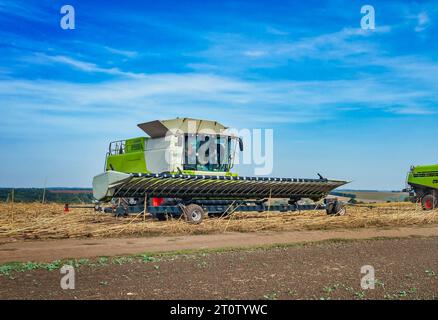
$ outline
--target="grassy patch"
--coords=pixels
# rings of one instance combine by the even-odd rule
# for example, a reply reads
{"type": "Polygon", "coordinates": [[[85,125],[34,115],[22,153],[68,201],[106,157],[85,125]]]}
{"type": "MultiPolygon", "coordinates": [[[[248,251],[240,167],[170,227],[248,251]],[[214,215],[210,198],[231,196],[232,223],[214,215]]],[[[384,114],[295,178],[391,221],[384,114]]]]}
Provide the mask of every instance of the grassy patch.
{"type": "Polygon", "coordinates": [[[297,295],[297,291],[293,289],[289,289],[288,288],[287,293],[289,296],[293,296],[297,295]]]}
{"type": "Polygon", "coordinates": [[[0,265],[0,275],[6,276],[10,276],[14,273],[19,273],[34,270],[42,269],[50,271],[56,270],[60,268],[66,263],[62,263],[59,259],[50,263],[46,263],[26,262],[22,263],[18,262],[11,263],[0,265]]]}
{"type": "Polygon", "coordinates": [[[199,263],[198,264],[197,266],[202,269],[206,268],[208,267],[208,263],[205,261],[203,261],[199,263]]]}
{"type": "MultiPolygon", "coordinates": [[[[387,238],[351,239],[340,239],[336,238],[312,242],[303,242],[280,244],[274,244],[257,246],[237,247],[229,247],[205,249],[191,249],[152,253],[148,252],[138,254],[110,257],[105,256],[92,259],[78,259],[58,260],[48,263],[26,262],[13,262],[0,265],[0,276],[9,276],[15,272],[22,272],[40,269],[51,271],[58,270],[64,265],[70,265],[76,268],[83,266],[98,267],[104,266],[111,264],[122,265],[128,263],[140,262],[147,263],[173,260],[181,257],[191,259],[196,259],[209,256],[211,254],[217,254],[237,252],[244,253],[248,253],[255,252],[260,250],[285,249],[296,247],[303,247],[315,245],[324,245],[348,243],[381,240],[387,240],[387,238]]],[[[425,270],[426,274],[430,277],[436,277],[434,270],[425,270]]],[[[205,263],[201,262],[199,267],[206,267],[205,263]]],[[[326,288],[327,292],[332,289],[326,288]]],[[[241,261],[244,258],[240,257],[241,261]]],[[[383,283],[380,285],[383,287],[383,283]]]]}
{"type": "Polygon", "coordinates": [[[278,293],[274,292],[270,292],[270,293],[265,294],[263,297],[268,300],[277,300],[278,298],[278,293]]]}
{"type": "Polygon", "coordinates": [[[436,276],[436,274],[433,270],[429,269],[424,271],[426,272],[426,273],[428,277],[432,277],[435,278],[436,276]]]}
{"type": "Polygon", "coordinates": [[[364,299],[365,297],[365,292],[363,291],[358,291],[354,293],[354,296],[359,299],[364,299]]]}
{"type": "Polygon", "coordinates": [[[406,290],[399,290],[398,292],[394,293],[389,293],[384,295],[384,298],[387,299],[399,299],[407,297],[418,292],[417,288],[413,287],[406,290]]]}
{"type": "Polygon", "coordinates": [[[119,256],[121,257],[116,257],[112,259],[112,262],[113,264],[122,265],[124,264],[133,262],[133,257],[129,256],[119,256]]]}
{"type": "Polygon", "coordinates": [[[146,263],[149,262],[157,262],[161,260],[149,254],[142,254],[140,255],[139,256],[139,261],[146,263]]]}
{"type": "Polygon", "coordinates": [[[61,266],[68,265],[72,266],[76,268],[83,266],[89,265],[87,266],[97,265],[92,263],[90,259],[69,259],[65,260],[56,260],[48,263],[26,262],[16,262],[4,264],[0,265],[0,275],[5,276],[10,276],[14,273],[20,273],[35,270],[42,270],[53,271],[58,270],[63,267],[61,266]]]}
{"type": "Polygon", "coordinates": [[[103,266],[108,265],[109,259],[108,257],[99,257],[97,261],[97,264],[101,266],[103,266]]]}

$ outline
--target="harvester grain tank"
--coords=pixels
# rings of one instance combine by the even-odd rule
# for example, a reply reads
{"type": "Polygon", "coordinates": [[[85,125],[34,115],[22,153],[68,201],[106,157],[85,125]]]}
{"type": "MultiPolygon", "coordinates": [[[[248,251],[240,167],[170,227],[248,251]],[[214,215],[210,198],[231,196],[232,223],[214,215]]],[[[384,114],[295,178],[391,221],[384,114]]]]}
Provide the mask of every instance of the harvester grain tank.
{"type": "MultiPolygon", "coordinates": [[[[242,139],[228,132],[226,127],[216,121],[182,118],[167,120],[157,120],[137,125],[149,136],[111,142],[106,157],[104,172],[93,179],[93,195],[99,202],[112,201],[114,213],[123,215],[136,212],[147,211],[160,220],[169,215],[174,216],[184,215],[189,222],[200,223],[204,214],[224,214],[234,211],[287,211],[315,209],[315,205],[298,204],[300,199],[307,198],[317,201],[326,197],[330,191],[346,183],[345,181],[329,180],[320,176],[316,179],[256,177],[242,177],[231,171],[235,162],[236,154],[244,148],[242,139]],[[283,205],[272,205],[270,199],[285,198],[289,201],[283,205]]],[[[340,212],[341,206],[339,202],[327,201],[327,213],[332,214],[340,212]]]]}
{"type": "Polygon", "coordinates": [[[438,164],[434,165],[411,166],[410,172],[408,174],[407,179],[407,183],[410,187],[414,194],[414,200],[417,202],[421,202],[423,209],[430,210],[438,208],[438,164]]]}

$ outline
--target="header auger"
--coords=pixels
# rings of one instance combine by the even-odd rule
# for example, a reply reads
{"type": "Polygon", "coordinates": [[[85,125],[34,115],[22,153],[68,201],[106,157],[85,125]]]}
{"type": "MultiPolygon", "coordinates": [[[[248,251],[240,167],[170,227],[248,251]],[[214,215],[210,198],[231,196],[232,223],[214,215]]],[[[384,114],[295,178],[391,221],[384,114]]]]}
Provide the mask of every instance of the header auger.
{"type": "Polygon", "coordinates": [[[342,208],[337,201],[335,206],[332,201],[326,201],[331,205],[299,205],[298,200],[308,198],[316,202],[327,196],[330,191],[346,183],[345,181],[329,180],[320,176],[316,179],[255,177],[242,177],[232,172],[237,150],[243,151],[244,145],[242,139],[228,132],[226,127],[215,121],[184,118],[167,120],[158,120],[137,125],[150,136],[110,142],[105,164],[105,172],[93,178],[93,195],[99,201],[113,201],[114,205],[112,209],[106,209],[121,215],[144,211],[148,212],[158,219],[165,219],[167,215],[176,216],[184,214],[189,222],[200,223],[204,214],[225,214],[231,211],[291,211],[321,208],[326,208],[328,214],[340,213],[342,208]],[[275,205],[267,204],[267,200],[273,198],[288,198],[287,204],[275,205]]]}

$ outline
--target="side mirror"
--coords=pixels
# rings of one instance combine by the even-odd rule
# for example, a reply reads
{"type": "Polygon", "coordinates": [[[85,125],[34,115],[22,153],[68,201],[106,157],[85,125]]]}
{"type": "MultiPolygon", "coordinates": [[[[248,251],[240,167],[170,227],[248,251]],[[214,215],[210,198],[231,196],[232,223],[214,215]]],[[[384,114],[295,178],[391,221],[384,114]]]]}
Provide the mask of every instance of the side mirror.
{"type": "Polygon", "coordinates": [[[238,139],[239,143],[239,148],[241,153],[243,150],[243,142],[242,138],[239,137],[238,139]]]}

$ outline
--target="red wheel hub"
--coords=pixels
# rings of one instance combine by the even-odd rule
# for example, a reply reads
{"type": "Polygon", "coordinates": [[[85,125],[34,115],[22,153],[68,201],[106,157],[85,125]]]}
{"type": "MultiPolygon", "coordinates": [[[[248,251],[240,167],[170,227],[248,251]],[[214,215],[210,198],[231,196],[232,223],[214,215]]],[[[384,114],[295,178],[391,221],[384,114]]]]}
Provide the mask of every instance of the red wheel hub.
{"type": "Polygon", "coordinates": [[[425,202],[425,208],[427,209],[431,209],[433,208],[433,204],[431,199],[427,199],[425,202]]]}

